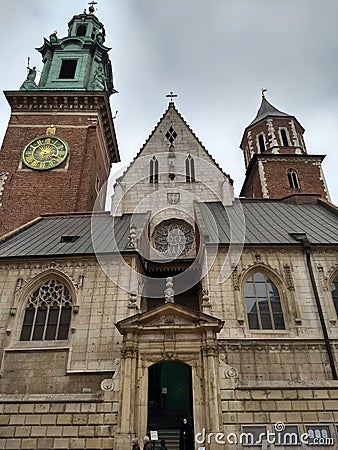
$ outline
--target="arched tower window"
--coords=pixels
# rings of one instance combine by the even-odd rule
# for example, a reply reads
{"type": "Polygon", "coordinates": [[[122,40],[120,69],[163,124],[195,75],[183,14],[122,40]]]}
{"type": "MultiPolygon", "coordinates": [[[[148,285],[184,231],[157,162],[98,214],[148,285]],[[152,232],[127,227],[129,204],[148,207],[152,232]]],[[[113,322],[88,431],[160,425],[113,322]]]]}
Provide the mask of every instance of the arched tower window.
{"type": "Polygon", "coordinates": [[[288,177],[289,185],[291,189],[295,189],[299,190],[300,188],[300,186],[297,173],[295,170],[291,169],[289,169],[288,173],[288,177]]]}
{"type": "Polygon", "coordinates": [[[154,155],[150,162],[150,173],[149,182],[152,183],[158,183],[158,176],[159,164],[157,159],[154,155]]]}
{"type": "Polygon", "coordinates": [[[30,297],[26,309],[20,339],[22,341],[51,340],[64,340],[68,338],[68,334],[70,323],[72,307],[72,299],[69,291],[64,284],[55,279],[50,279],[40,286],[30,297]]]}
{"type": "Polygon", "coordinates": [[[87,31],[87,27],[84,25],[82,24],[78,26],[76,32],[76,36],[85,36],[87,31]]]}
{"type": "Polygon", "coordinates": [[[290,146],[289,138],[287,133],[285,129],[283,128],[281,129],[280,130],[280,134],[283,147],[284,146],[290,146]]]}
{"type": "Polygon", "coordinates": [[[338,314],[338,276],[336,276],[331,285],[331,292],[334,305],[337,316],[338,314]]]}
{"type": "Polygon", "coordinates": [[[277,288],[271,279],[261,272],[256,272],[247,279],[245,286],[245,297],[249,328],[252,329],[277,329],[285,329],[285,325],[281,305],[279,293],[277,288]]]}
{"type": "Polygon", "coordinates": [[[195,180],[195,174],[194,159],[193,159],[190,154],[186,159],[185,163],[186,169],[186,182],[194,182],[195,180]]]}
{"type": "Polygon", "coordinates": [[[261,133],[258,137],[259,148],[260,152],[264,152],[266,149],[264,135],[262,134],[261,133]]]}

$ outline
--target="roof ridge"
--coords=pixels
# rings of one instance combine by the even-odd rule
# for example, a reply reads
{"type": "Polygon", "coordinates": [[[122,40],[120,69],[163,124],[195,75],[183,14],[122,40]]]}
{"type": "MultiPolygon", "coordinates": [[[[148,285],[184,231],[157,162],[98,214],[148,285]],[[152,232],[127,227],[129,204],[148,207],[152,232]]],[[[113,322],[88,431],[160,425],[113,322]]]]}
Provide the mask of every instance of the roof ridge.
{"type": "Polygon", "coordinates": [[[14,236],[18,234],[42,220],[42,218],[43,217],[39,216],[38,217],[13,230],[0,237],[0,242],[1,244],[14,236]]]}

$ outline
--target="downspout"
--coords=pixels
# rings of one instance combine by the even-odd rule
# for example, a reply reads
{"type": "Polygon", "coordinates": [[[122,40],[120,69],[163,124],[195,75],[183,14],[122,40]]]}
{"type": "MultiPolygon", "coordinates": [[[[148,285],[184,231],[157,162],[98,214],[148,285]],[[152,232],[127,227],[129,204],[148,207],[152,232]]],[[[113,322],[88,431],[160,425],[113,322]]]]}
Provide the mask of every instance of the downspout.
{"type": "Polygon", "coordinates": [[[330,342],[320,299],[314,275],[312,263],[311,258],[311,244],[305,233],[290,233],[290,237],[291,236],[302,244],[306,257],[306,261],[308,270],[315,299],[320,321],[321,326],[324,338],[325,345],[329,359],[333,380],[337,380],[338,379],[334,356],[330,342]]]}

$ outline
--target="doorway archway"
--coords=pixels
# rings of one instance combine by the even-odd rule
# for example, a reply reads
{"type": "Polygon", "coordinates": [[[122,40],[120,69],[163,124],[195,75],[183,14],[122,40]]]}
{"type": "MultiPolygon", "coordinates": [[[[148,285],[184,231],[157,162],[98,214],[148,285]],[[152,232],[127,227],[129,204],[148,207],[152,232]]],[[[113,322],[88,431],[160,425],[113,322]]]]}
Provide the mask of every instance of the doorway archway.
{"type": "Polygon", "coordinates": [[[192,425],[193,416],[192,383],[191,367],[187,364],[176,361],[165,361],[153,365],[148,368],[148,429],[160,430],[161,429],[175,429],[179,428],[183,417],[187,417],[192,425]]]}

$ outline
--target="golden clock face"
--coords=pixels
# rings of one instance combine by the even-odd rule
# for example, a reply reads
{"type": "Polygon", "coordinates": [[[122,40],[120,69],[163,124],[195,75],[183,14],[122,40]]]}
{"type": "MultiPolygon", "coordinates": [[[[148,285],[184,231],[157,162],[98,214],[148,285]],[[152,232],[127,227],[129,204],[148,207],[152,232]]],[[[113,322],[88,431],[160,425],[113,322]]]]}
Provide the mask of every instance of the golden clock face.
{"type": "Polygon", "coordinates": [[[69,153],[69,145],[63,140],[54,136],[44,136],[35,139],[26,145],[22,153],[22,162],[28,167],[35,170],[49,170],[58,166],[64,162],[69,153]]]}

